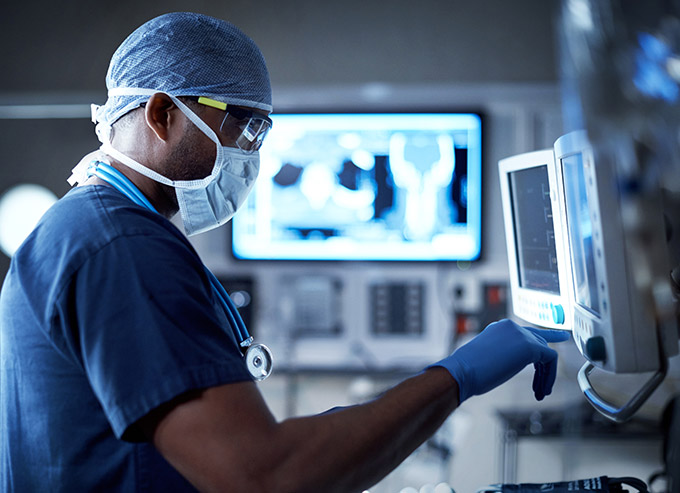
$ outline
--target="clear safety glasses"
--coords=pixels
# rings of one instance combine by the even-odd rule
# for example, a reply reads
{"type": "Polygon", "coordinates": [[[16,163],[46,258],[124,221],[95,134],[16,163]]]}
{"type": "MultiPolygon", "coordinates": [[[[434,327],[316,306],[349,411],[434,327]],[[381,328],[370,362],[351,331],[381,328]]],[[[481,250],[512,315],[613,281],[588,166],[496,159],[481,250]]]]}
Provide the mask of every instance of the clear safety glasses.
{"type": "Polygon", "coordinates": [[[197,98],[198,103],[219,109],[226,112],[223,120],[220,126],[219,131],[225,142],[235,143],[238,148],[247,153],[252,153],[259,150],[268,132],[272,126],[272,120],[266,115],[211,99],[206,97],[197,98]]]}

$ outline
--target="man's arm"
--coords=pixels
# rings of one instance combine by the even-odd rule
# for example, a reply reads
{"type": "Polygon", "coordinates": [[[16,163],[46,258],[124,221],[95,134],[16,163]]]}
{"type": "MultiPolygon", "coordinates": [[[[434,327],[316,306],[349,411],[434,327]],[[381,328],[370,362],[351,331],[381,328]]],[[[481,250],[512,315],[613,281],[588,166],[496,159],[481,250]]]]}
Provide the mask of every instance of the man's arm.
{"type": "Polygon", "coordinates": [[[162,455],[195,486],[203,491],[334,492],[360,491],[374,484],[391,471],[436,430],[457,405],[458,387],[456,382],[444,368],[433,368],[403,382],[371,402],[315,416],[288,419],[277,424],[254,383],[236,383],[208,389],[192,399],[177,405],[159,421],[153,433],[153,442],[162,455]]]}
{"type": "Polygon", "coordinates": [[[393,469],[436,430],[451,412],[465,399],[488,391],[506,381],[529,363],[535,366],[534,390],[537,400],[549,394],[555,379],[557,355],[546,343],[567,340],[569,333],[520,327],[509,319],[490,325],[474,339],[422,373],[406,380],[371,402],[316,416],[292,418],[277,424],[254,383],[236,383],[208,389],[167,406],[168,411],[153,413],[141,422],[162,455],[195,486],[204,491],[311,491],[337,492],[360,491],[374,484],[393,469]]]}

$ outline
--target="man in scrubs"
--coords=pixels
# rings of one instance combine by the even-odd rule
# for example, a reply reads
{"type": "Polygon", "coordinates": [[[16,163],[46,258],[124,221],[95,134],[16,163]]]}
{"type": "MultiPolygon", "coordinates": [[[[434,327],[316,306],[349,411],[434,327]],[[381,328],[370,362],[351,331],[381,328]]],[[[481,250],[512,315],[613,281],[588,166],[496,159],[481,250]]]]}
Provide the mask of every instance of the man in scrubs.
{"type": "Polygon", "coordinates": [[[506,320],[492,324],[465,346],[368,403],[318,415],[277,421],[268,409],[244,360],[239,329],[186,236],[214,228],[228,221],[251,189],[259,167],[258,151],[271,124],[271,88],[264,58],[255,44],[236,27],[224,21],[193,13],[173,13],[154,18],[133,32],[114,53],[107,75],[108,101],[95,112],[101,149],[85,157],[74,170],[73,187],[44,217],[13,258],[0,298],[0,491],[324,491],[360,491],[379,481],[421,444],[465,400],[502,384],[530,363],[535,366],[534,393],[539,400],[551,392],[558,355],[546,344],[567,339],[563,332],[526,329],[506,320]],[[184,233],[168,221],[179,211],[184,233]]]}

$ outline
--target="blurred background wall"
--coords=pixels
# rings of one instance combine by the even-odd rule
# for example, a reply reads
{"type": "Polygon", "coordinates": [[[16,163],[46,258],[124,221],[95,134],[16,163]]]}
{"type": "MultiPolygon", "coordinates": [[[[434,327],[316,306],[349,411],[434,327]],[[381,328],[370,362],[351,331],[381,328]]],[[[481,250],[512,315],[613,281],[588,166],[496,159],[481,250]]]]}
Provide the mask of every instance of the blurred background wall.
{"type": "MultiPolygon", "coordinates": [[[[107,3],[77,0],[66,2],[28,1],[6,3],[0,16],[0,55],[4,61],[0,76],[0,150],[4,159],[0,171],[0,194],[17,183],[28,182],[43,185],[61,197],[68,189],[65,179],[81,156],[98,146],[90,121],[88,104],[106,101],[104,78],[110,57],[119,44],[133,29],[156,15],[172,11],[191,10],[231,20],[253,38],[262,49],[271,73],[275,111],[304,107],[313,109],[366,107],[435,109],[469,107],[496,112],[488,122],[489,137],[506,144],[499,146],[488,140],[484,160],[486,181],[493,183],[495,162],[501,157],[550,144],[560,132],[554,30],[556,0],[478,1],[425,0],[418,2],[399,0],[388,2],[353,0],[337,2],[261,0],[140,2],[128,0],[107,3]],[[33,105],[52,104],[47,110],[33,105]]],[[[484,251],[488,260],[497,257],[497,268],[503,270],[503,242],[497,240],[502,222],[485,222],[484,251]]],[[[488,218],[501,215],[494,187],[484,198],[488,218]]],[[[0,275],[7,271],[8,258],[0,256],[0,275]]]]}
{"type": "Polygon", "coordinates": [[[4,61],[0,84],[2,92],[100,92],[110,55],[127,34],[148,19],[165,12],[190,10],[230,20],[252,37],[262,49],[267,60],[275,90],[291,86],[377,83],[413,83],[554,82],[556,78],[553,27],[555,0],[478,1],[424,0],[420,2],[397,0],[391,2],[348,0],[341,2],[322,2],[310,0],[212,1],[208,0],[151,2],[124,0],[106,3],[77,1],[59,3],[43,1],[6,2],[0,20],[0,52],[4,61]]]}

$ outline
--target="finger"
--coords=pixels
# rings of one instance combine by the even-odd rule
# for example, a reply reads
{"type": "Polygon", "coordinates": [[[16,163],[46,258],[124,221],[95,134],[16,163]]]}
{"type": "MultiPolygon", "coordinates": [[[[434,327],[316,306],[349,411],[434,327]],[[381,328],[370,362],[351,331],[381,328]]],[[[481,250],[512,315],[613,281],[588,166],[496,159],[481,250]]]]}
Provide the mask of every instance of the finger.
{"type": "Polygon", "coordinates": [[[543,395],[546,396],[552,394],[552,389],[556,380],[557,372],[557,359],[547,364],[545,368],[544,375],[545,380],[544,383],[544,390],[543,395]]]}
{"type": "Polygon", "coordinates": [[[535,395],[536,400],[541,400],[544,398],[544,394],[543,390],[544,386],[544,376],[543,365],[539,363],[534,364],[535,371],[533,380],[532,389],[535,395]]]}
{"type": "Polygon", "coordinates": [[[570,331],[562,330],[546,329],[542,329],[531,327],[523,327],[530,331],[534,334],[539,336],[547,342],[562,342],[570,339],[571,335],[570,331]]]}
{"type": "Polygon", "coordinates": [[[556,380],[557,366],[556,361],[546,364],[536,362],[535,366],[536,371],[534,376],[533,387],[535,398],[540,401],[541,400],[552,393],[552,389],[556,380]]]}
{"type": "Polygon", "coordinates": [[[553,349],[546,345],[541,347],[540,346],[539,354],[534,362],[537,363],[548,364],[554,362],[556,362],[558,357],[558,353],[553,349]]]}
{"type": "Polygon", "coordinates": [[[541,356],[538,361],[534,363],[535,371],[533,385],[533,389],[537,400],[541,400],[546,396],[551,394],[553,386],[556,380],[557,370],[557,353],[553,350],[547,347],[541,352],[541,356]]]}

